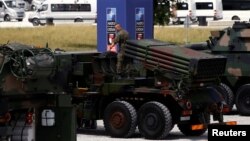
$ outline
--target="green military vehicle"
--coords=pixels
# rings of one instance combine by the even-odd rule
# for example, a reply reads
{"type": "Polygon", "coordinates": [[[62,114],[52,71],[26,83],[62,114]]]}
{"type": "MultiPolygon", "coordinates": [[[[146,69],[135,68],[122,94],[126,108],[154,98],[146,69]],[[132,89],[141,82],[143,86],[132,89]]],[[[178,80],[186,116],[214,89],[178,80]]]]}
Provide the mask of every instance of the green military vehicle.
{"type": "Polygon", "coordinates": [[[223,94],[228,104],[231,109],[235,103],[238,111],[242,115],[250,115],[250,69],[249,65],[250,55],[250,23],[246,22],[235,22],[232,27],[229,27],[221,30],[211,31],[211,37],[207,42],[206,46],[197,45],[193,45],[189,46],[190,48],[203,51],[209,53],[216,55],[222,55],[227,57],[227,61],[225,74],[221,77],[221,85],[224,89],[225,93],[223,94]]]}
{"type": "Polygon", "coordinates": [[[34,48],[34,47],[16,43],[10,43],[0,46],[0,80],[1,78],[0,87],[0,141],[54,141],[58,140],[63,141],[76,141],[75,109],[71,102],[71,95],[67,94],[64,87],[66,82],[61,81],[63,75],[58,75],[64,73],[64,69],[68,66],[64,66],[63,62],[55,62],[61,60],[60,58],[55,56],[53,52],[48,48],[34,48]]]}
{"type": "Polygon", "coordinates": [[[96,128],[96,120],[103,119],[105,128],[108,134],[113,137],[121,137],[126,138],[132,136],[137,126],[142,136],[148,139],[161,139],[167,137],[172,128],[177,124],[181,132],[187,135],[192,135],[196,136],[201,135],[205,132],[210,121],[210,115],[213,115],[213,120],[223,124],[223,111],[228,108],[220,94],[219,79],[224,72],[226,63],[226,57],[212,55],[196,51],[186,48],[180,48],[175,45],[155,40],[132,40],[127,41],[125,55],[125,59],[123,63],[123,70],[121,74],[116,74],[116,53],[109,52],[105,53],[91,52],[66,52],[59,50],[52,52],[48,47],[42,48],[37,48],[16,43],[8,43],[0,47],[1,65],[0,77],[2,81],[0,83],[1,88],[0,107],[0,135],[2,139],[9,140],[21,140],[52,141],[56,140],[65,141],[76,141],[75,131],[76,125],[79,127],[96,128]]]}

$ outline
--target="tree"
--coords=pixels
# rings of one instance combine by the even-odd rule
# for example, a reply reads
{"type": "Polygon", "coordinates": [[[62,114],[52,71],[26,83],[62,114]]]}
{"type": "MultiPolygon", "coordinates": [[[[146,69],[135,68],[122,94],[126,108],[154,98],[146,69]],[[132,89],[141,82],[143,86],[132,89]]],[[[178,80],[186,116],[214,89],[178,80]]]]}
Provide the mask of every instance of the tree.
{"type": "Polygon", "coordinates": [[[165,25],[165,24],[169,24],[170,18],[172,15],[170,9],[170,7],[173,5],[171,4],[177,0],[154,0],[154,24],[165,25]]]}

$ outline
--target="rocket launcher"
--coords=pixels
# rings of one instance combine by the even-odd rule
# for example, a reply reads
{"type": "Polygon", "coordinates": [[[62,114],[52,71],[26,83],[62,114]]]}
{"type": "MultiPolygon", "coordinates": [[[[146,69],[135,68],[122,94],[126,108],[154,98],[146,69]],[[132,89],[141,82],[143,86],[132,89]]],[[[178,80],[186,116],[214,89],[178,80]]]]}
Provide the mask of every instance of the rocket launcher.
{"type": "Polygon", "coordinates": [[[125,51],[125,56],[129,57],[142,62],[144,68],[153,71],[159,71],[170,79],[182,79],[184,78],[189,81],[192,86],[200,85],[204,85],[203,81],[207,83],[212,83],[216,80],[218,76],[220,76],[224,73],[226,61],[226,57],[212,55],[201,52],[196,51],[188,48],[180,47],[174,44],[164,42],[152,39],[145,39],[141,40],[128,40],[126,44],[125,51]]]}

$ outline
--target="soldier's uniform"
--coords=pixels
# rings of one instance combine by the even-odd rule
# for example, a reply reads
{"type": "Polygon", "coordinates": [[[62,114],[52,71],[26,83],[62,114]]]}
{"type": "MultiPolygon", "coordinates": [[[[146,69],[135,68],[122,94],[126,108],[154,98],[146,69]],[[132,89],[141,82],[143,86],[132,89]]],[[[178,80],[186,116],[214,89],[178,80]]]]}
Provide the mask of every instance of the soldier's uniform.
{"type": "Polygon", "coordinates": [[[129,37],[129,35],[127,31],[123,29],[119,30],[121,31],[118,31],[116,36],[114,40],[114,43],[119,45],[119,48],[117,58],[117,73],[121,73],[123,58],[124,60],[125,47],[125,43],[126,41],[129,37]]]}

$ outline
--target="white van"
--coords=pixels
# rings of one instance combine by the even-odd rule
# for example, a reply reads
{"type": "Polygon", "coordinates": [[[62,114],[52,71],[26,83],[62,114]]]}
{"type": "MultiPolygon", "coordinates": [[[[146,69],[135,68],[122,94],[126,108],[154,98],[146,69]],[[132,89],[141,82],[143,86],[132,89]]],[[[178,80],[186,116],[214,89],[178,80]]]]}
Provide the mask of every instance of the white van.
{"type": "Polygon", "coordinates": [[[176,17],[178,20],[178,22],[183,22],[185,21],[187,17],[189,17],[191,21],[195,21],[196,19],[196,14],[195,10],[196,12],[195,8],[196,9],[195,5],[194,0],[179,0],[178,2],[177,0],[176,7],[176,17]]]}
{"type": "Polygon", "coordinates": [[[250,0],[222,0],[223,10],[223,20],[237,20],[246,21],[250,21],[250,0]]]}
{"type": "Polygon", "coordinates": [[[30,23],[31,21],[35,27],[36,26],[40,24],[43,25],[49,20],[53,20],[53,22],[60,21],[67,21],[81,22],[87,20],[91,20],[95,21],[97,16],[97,5],[96,0],[46,0],[42,5],[35,13],[30,15],[28,19],[30,23]]]}
{"type": "Polygon", "coordinates": [[[209,18],[214,20],[218,20],[223,18],[223,11],[222,4],[221,0],[195,0],[196,10],[196,16],[199,17],[204,17],[209,18]]]}
{"type": "Polygon", "coordinates": [[[10,21],[14,19],[20,21],[22,21],[25,15],[25,13],[24,8],[19,6],[20,4],[20,3],[18,4],[16,0],[0,0],[0,19],[3,19],[5,21],[10,21]]]}

